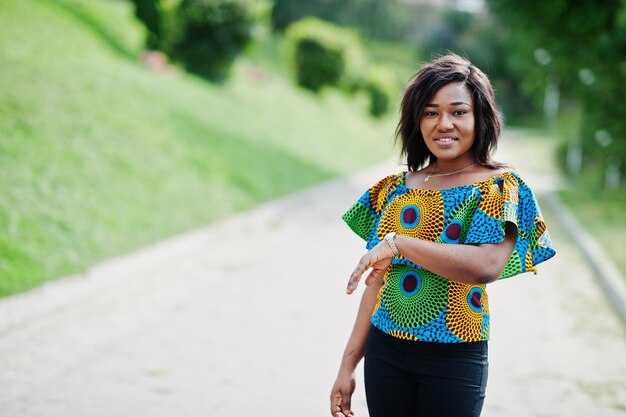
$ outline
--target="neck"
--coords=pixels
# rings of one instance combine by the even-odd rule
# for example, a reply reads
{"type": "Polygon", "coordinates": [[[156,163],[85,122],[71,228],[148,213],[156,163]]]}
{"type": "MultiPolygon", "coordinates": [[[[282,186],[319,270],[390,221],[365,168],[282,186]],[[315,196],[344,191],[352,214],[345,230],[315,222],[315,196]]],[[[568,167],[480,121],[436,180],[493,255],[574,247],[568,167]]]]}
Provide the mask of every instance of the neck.
{"type": "Polygon", "coordinates": [[[462,159],[453,161],[447,160],[438,160],[433,164],[434,172],[441,173],[446,173],[460,170],[468,167],[477,162],[472,158],[464,158],[462,159]]]}

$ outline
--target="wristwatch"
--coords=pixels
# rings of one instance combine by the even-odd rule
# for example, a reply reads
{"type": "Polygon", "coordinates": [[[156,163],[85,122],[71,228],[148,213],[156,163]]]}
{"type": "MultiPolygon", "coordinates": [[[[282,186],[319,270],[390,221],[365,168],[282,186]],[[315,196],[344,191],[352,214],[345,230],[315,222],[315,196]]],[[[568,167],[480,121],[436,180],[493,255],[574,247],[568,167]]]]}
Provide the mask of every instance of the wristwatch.
{"type": "Polygon", "coordinates": [[[385,241],[387,242],[391,249],[395,257],[400,257],[401,255],[399,250],[396,245],[394,241],[394,237],[396,236],[396,232],[391,232],[387,234],[386,234],[384,238],[385,241]]]}

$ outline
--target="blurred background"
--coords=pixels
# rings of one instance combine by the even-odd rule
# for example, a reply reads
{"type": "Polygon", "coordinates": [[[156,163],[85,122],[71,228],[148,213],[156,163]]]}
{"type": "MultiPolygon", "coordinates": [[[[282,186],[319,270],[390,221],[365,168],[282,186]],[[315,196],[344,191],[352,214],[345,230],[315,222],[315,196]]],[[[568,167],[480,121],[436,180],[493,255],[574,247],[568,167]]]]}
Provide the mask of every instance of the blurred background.
{"type": "MultiPolygon", "coordinates": [[[[228,219],[299,190],[398,158],[394,138],[402,90],[422,63],[451,50],[468,58],[490,76],[506,128],[506,154],[535,175],[535,184],[557,175],[564,186],[554,192],[624,277],[626,273],[626,191],[623,166],[626,152],[626,1],[430,0],[0,0],[0,295],[8,306],[11,299],[63,277],[86,275],[95,265],[171,237],[228,219]]],[[[567,358],[601,360],[611,348],[616,363],[558,364],[569,372],[599,373],[593,383],[570,375],[561,396],[583,392],[616,415],[624,411],[624,332],[617,315],[604,327],[574,308],[568,294],[553,315],[572,322],[567,326],[546,319],[546,331],[566,327],[579,347],[598,340],[600,332],[608,338],[567,358]]],[[[67,335],[77,332],[101,341],[119,336],[93,337],[88,319],[63,336],[33,327],[19,341],[0,344],[2,386],[25,396],[31,391],[24,377],[45,361],[67,370],[65,352],[87,345],[67,335]],[[42,355],[36,348],[58,342],[58,352],[42,355]],[[9,363],[28,344],[36,353],[24,353],[22,362],[9,363]]],[[[243,307],[265,309],[229,281],[241,266],[241,280],[254,287],[255,264],[275,242],[247,249],[251,261],[218,257],[202,260],[208,269],[223,262],[224,277],[209,284],[204,271],[198,279],[209,293],[244,297],[243,307]]],[[[345,309],[346,323],[333,330],[335,344],[320,340],[321,346],[298,346],[313,357],[323,351],[338,362],[356,305],[345,309]]],[[[559,294],[562,283],[577,274],[580,255],[564,250],[553,274],[569,275],[550,287],[559,294]]],[[[549,376],[538,385],[532,374],[538,366],[513,357],[507,365],[529,373],[526,389],[549,393],[554,384],[549,376]]],[[[535,358],[549,350],[551,363],[557,362],[564,348],[553,333],[538,333],[547,346],[531,345],[535,358]]],[[[103,311],[119,310],[120,320],[109,318],[108,328],[129,329],[122,312],[140,307],[104,304],[92,321],[105,327],[103,311]]],[[[306,322],[308,300],[280,299],[291,309],[294,329],[306,322]]],[[[89,353],[101,363],[86,380],[105,373],[106,364],[127,356],[122,352],[89,353]]],[[[335,287],[302,289],[339,305],[343,280],[335,287]]],[[[300,398],[324,398],[332,380],[326,373],[300,398]]],[[[296,220],[302,207],[290,207],[296,215],[278,210],[267,229],[283,231],[277,224],[296,220]]],[[[278,238],[296,261],[301,254],[294,245],[309,243],[297,235],[278,238]]],[[[544,319],[541,309],[564,295],[554,295],[531,316],[518,317],[520,328],[544,319]]],[[[548,401],[569,404],[569,409],[558,414],[520,411],[518,415],[575,415],[578,404],[556,396],[548,401]]],[[[53,392],[28,415],[49,415],[46,410],[64,393],[53,392]]],[[[134,291],[121,273],[119,284],[138,299],[152,283],[134,291]]],[[[154,339],[176,351],[170,328],[154,339]]],[[[109,394],[130,377],[117,373],[109,378],[109,394]]],[[[137,372],[159,379],[167,372],[149,365],[137,372]]],[[[582,304],[594,289],[580,284],[575,300],[582,304]]],[[[509,409],[490,406],[492,415],[515,416],[509,409]]],[[[515,301],[520,287],[512,286],[503,300],[515,301]]],[[[227,358],[206,365],[208,375],[225,375],[212,369],[227,358]]],[[[361,185],[345,195],[348,202],[362,194],[361,185]]],[[[265,335],[246,321],[253,335],[263,343],[265,335]]],[[[223,395],[231,395],[232,387],[216,379],[223,395]]],[[[177,281],[177,269],[158,282],[177,281]]],[[[209,317],[216,312],[203,310],[188,317],[209,317]]],[[[77,376],[69,392],[87,384],[77,376]]],[[[246,235],[257,230],[252,223],[239,231],[246,235]]],[[[140,344],[133,359],[151,350],[140,344]]],[[[248,244],[231,236],[232,248],[248,244]]],[[[269,364],[264,375],[280,379],[269,364]]],[[[313,214],[292,227],[306,227],[313,214]]],[[[334,207],[328,215],[337,221],[340,214],[334,207]]],[[[230,231],[211,237],[220,243],[230,231]]],[[[553,208],[546,213],[554,219],[561,216],[553,208]]],[[[186,322],[176,329],[198,329],[186,322]]],[[[17,411],[31,400],[12,404],[17,411]]],[[[516,334],[510,334],[511,346],[519,342],[516,334]]],[[[332,320],[335,315],[329,308],[324,319],[332,320]]],[[[327,237],[323,229],[307,231],[327,237]]],[[[533,287],[531,296],[547,291],[533,287]]],[[[268,403],[260,392],[257,404],[268,403]]],[[[182,352],[173,362],[187,360],[182,352]]],[[[169,391],[156,387],[158,396],[169,391]]],[[[293,358],[293,369],[302,364],[293,358]]]]}
{"type": "Polygon", "coordinates": [[[395,155],[393,136],[402,89],[421,63],[449,50],[467,57],[491,77],[506,126],[536,140],[529,155],[556,152],[546,163],[556,165],[574,186],[560,195],[592,233],[599,238],[610,232],[612,239],[599,239],[624,273],[626,266],[623,244],[626,238],[623,166],[626,144],[626,7],[622,0],[604,1],[601,8],[594,1],[562,2],[496,0],[39,0],[3,0],[0,13],[0,295],[16,294],[46,281],[85,270],[89,265],[250,207],[258,203],[395,155]]]}

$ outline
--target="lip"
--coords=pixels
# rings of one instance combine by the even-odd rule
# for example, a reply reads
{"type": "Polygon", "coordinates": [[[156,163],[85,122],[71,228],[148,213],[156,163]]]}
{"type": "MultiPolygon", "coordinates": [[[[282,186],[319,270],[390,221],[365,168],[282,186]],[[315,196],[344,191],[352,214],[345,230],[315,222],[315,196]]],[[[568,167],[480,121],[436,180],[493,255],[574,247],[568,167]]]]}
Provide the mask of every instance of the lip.
{"type": "Polygon", "coordinates": [[[443,147],[447,147],[451,146],[456,142],[458,141],[458,138],[451,136],[441,136],[439,137],[434,137],[433,140],[438,146],[443,147]]]}
{"type": "Polygon", "coordinates": [[[450,142],[458,140],[458,138],[454,136],[436,136],[432,139],[435,141],[440,142],[450,142]]]}

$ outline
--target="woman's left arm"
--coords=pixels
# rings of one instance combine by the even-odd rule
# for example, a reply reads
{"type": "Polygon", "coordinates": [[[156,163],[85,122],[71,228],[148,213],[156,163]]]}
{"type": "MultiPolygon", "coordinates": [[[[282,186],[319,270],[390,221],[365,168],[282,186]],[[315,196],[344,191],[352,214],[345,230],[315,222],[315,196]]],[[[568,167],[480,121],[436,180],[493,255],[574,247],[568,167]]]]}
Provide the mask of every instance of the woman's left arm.
{"type": "MultiPolygon", "coordinates": [[[[485,284],[497,280],[506,266],[515,247],[517,236],[517,228],[512,224],[507,222],[504,241],[496,244],[484,244],[474,245],[437,243],[401,235],[396,235],[394,241],[402,256],[412,262],[440,276],[453,281],[469,284],[485,284]]],[[[393,257],[393,253],[388,243],[384,239],[370,251],[362,257],[349,279],[347,293],[351,294],[356,288],[362,276],[369,268],[373,268],[365,282],[368,286],[376,280],[382,279],[393,257]]]]}

